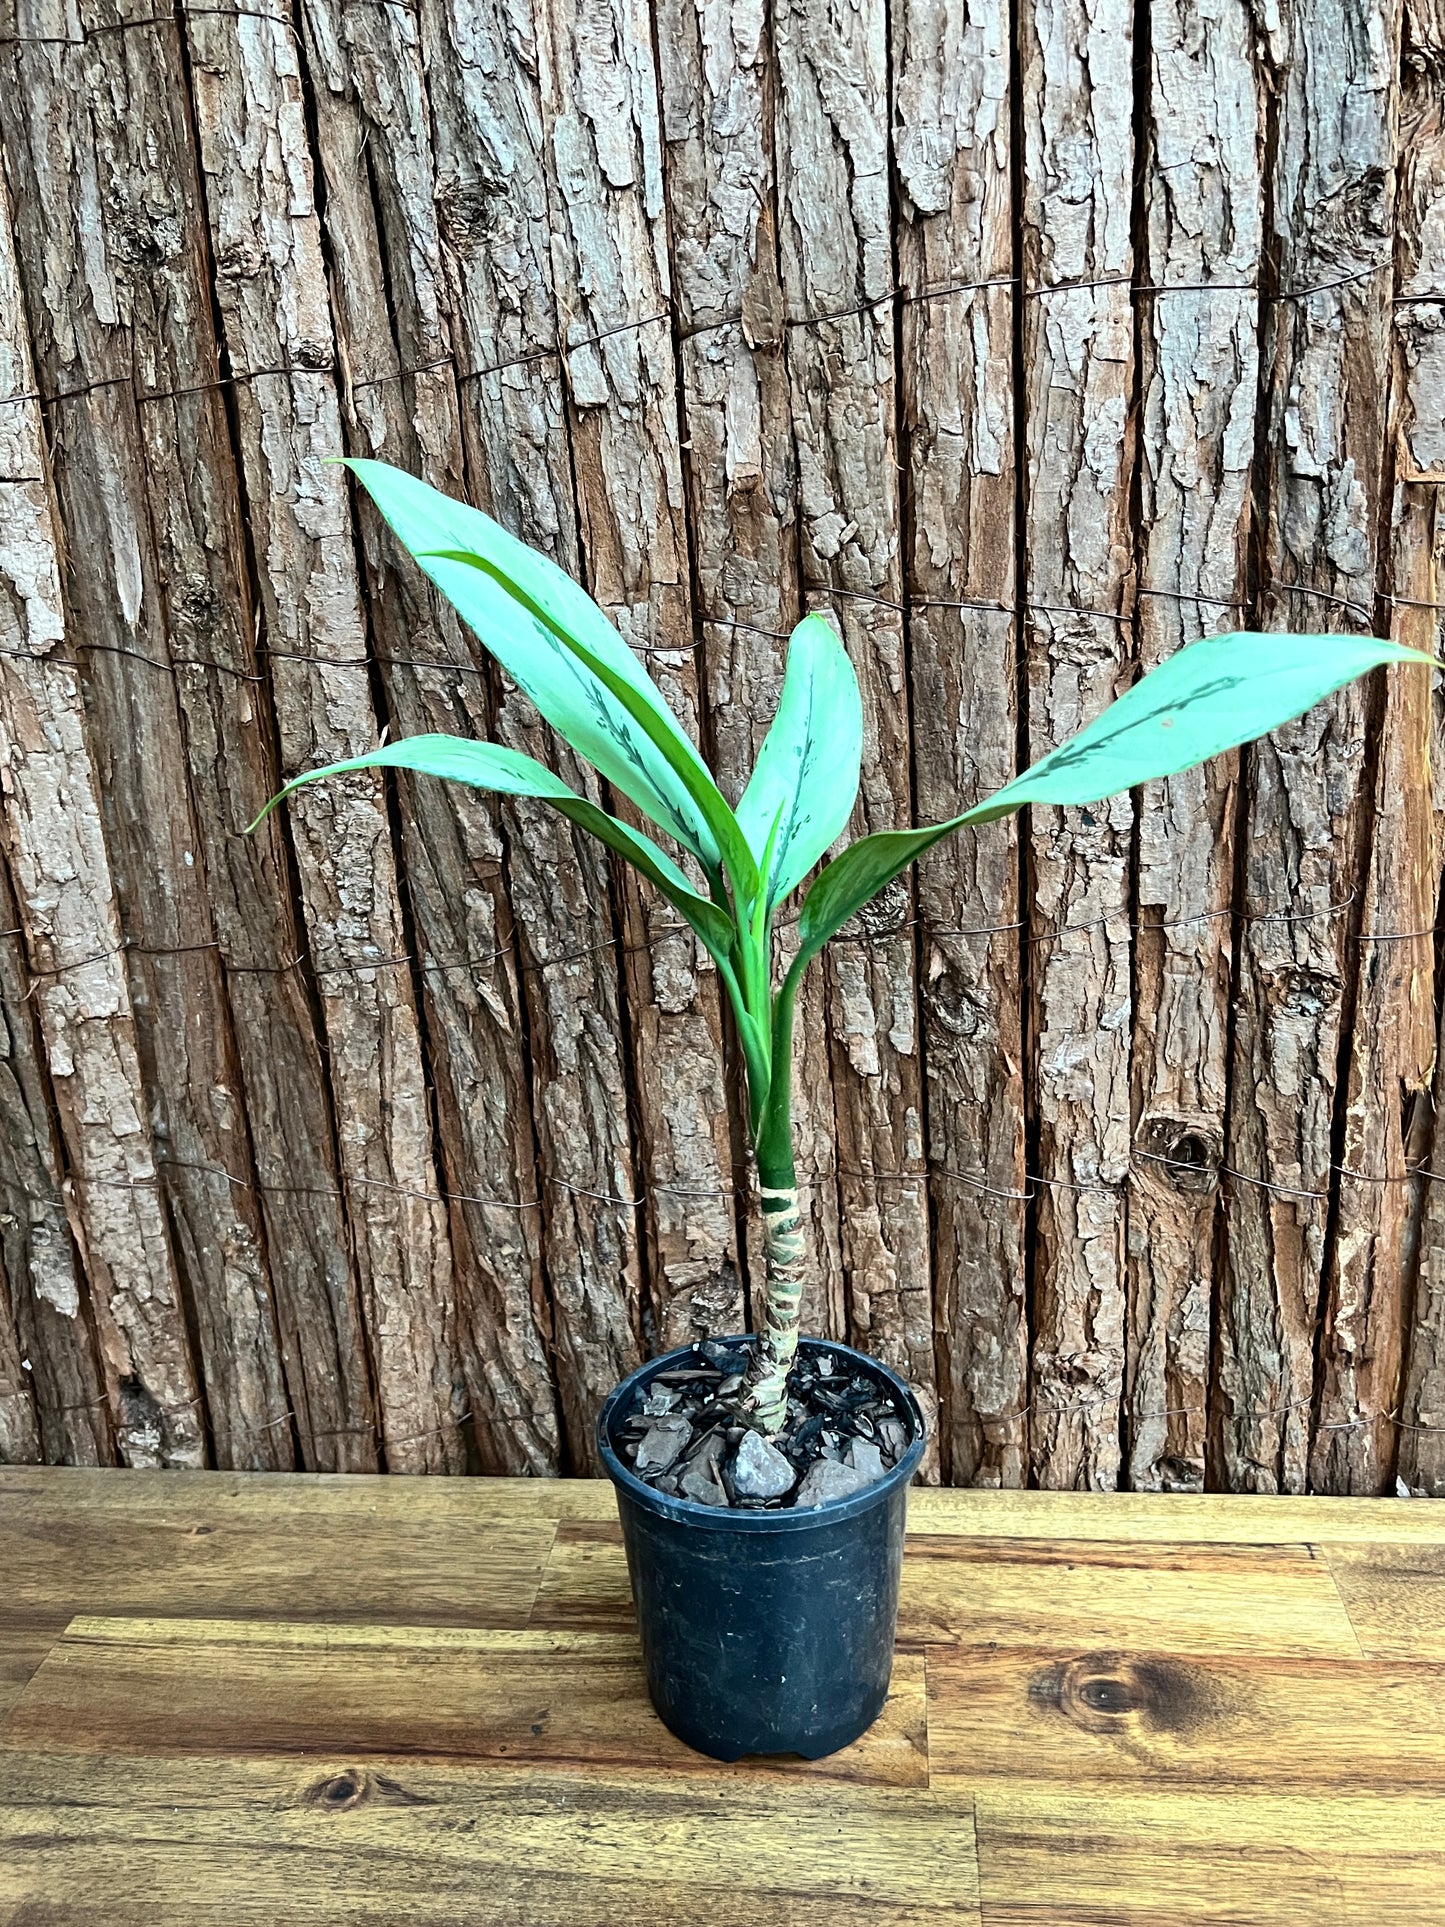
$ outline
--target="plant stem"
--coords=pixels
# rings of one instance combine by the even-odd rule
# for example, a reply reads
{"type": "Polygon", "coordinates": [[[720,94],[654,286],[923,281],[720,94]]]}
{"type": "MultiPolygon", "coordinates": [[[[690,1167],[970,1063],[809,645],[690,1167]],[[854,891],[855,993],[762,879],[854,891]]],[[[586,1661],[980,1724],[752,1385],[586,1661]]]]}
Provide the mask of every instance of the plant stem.
{"type": "Polygon", "coordinates": [[[798,976],[790,971],[778,996],[774,1011],[770,1081],[757,1138],[757,1159],[761,1196],[765,1291],[758,1346],[740,1402],[743,1416],[765,1435],[780,1431],[787,1416],[787,1377],[796,1353],[806,1246],[794,1165],[791,1116],[792,1024],[798,976]]]}
{"type": "Polygon", "coordinates": [[[750,1368],[743,1406],[750,1421],[765,1434],[779,1432],[787,1415],[787,1378],[797,1349],[805,1251],[805,1237],[791,1156],[782,1168],[760,1169],[765,1288],[765,1300],[758,1352],[750,1368]]]}

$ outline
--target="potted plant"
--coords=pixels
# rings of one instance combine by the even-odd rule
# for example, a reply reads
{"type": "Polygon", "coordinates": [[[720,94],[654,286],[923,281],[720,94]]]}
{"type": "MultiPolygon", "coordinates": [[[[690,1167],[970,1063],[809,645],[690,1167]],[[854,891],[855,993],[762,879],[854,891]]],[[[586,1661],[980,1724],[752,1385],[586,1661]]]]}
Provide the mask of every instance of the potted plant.
{"type": "Polygon", "coordinates": [[[777,915],[848,826],[859,781],[863,714],[852,666],[832,627],[812,613],[793,630],[778,710],[742,798],[732,807],[633,653],[582,587],[491,520],[383,462],[349,462],[404,547],[570,747],[677,847],[690,872],[660,845],[585,798],[532,758],[493,743],[422,734],[298,778],[286,788],[346,771],[388,766],[545,801],[639,870],[691,927],[717,966],[741,1047],[759,1188],[765,1273],[760,1333],[676,1352],[643,1365],[614,1390],[600,1417],[602,1458],[617,1490],[652,1699],[664,1719],[689,1744],[718,1757],[792,1750],[816,1758],[856,1738],[881,1711],[890,1673],[908,1484],[924,1449],[923,1415],[908,1388],[882,1365],[835,1343],[798,1338],[805,1251],[793,1159],[791,1092],[793,1011],[804,971],[853,914],[927,849],[965,824],[982,825],[1031,804],[1090,804],[1258,737],[1380,663],[1433,659],[1377,637],[1226,634],[1192,643],[1142,678],[1093,722],[992,797],[945,823],[866,835],[819,868],[801,901],[792,963],[775,969],[777,915]]]}

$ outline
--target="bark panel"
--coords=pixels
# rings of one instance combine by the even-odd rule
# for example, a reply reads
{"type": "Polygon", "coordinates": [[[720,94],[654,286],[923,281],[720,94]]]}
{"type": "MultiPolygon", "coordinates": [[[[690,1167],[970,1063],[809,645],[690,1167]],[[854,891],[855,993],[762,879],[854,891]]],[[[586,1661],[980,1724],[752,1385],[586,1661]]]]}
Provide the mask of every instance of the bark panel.
{"type": "MultiPolygon", "coordinates": [[[[75,638],[61,584],[62,552],[42,414],[35,400],[36,371],[25,334],[9,194],[0,201],[0,394],[0,472],[6,476],[0,572],[0,767],[7,852],[68,1173],[68,1204],[92,1290],[106,1390],[120,1455],[127,1464],[201,1466],[206,1460],[205,1436],[178,1271],[171,1247],[130,991],[123,963],[117,893],[102,826],[101,779],[88,733],[80,674],[69,652],[75,638]]],[[[26,94],[58,87],[69,47],[15,50],[26,94]]],[[[100,391],[79,405],[104,417],[108,398],[100,391]]],[[[63,1274],[51,1283],[67,1305],[69,1280],[63,1274]]]]}
{"type": "MultiPolygon", "coordinates": [[[[9,933],[0,943],[0,1274],[1,1321],[8,1318],[9,1331],[0,1337],[8,1363],[0,1366],[14,1404],[8,1432],[0,1419],[0,1457],[89,1465],[111,1464],[115,1455],[103,1383],[95,1348],[89,1289],[70,1224],[43,1050],[19,937],[21,918],[6,864],[0,860],[0,928],[9,933]]],[[[7,458],[14,446],[0,428],[0,447],[7,458]]]]}
{"type": "MultiPolygon", "coordinates": [[[[1439,656],[1445,633],[1445,517],[1441,508],[1445,479],[1445,129],[1445,9],[1435,0],[1408,0],[1405,12],[1394,324],[1392,561],[1392,593],[1437,606],[1432,610],[1395,605],[1395,634],[1439,656]]],[[[1398,1408],[1398,1478],[1409,1491],[1445,1498],[1445,1185],[1433,1176],[1423,1181],[1414,1204],[1416,1248],[1413,1292],[1404,1294],[1403,1380],[1398,1408]]],[[[1445,1097],[1440,1088],[1445,1051],[1436,1046],[1434,1128],[1421,1147],[1430,1173],[1445,1172],[1445,1097]]],[[[1434,958],[1428,937],[1405,945],[1417,984],[1398,983],[1396,995],[1415,989],[1410,1015],[1416,1024],[1430,1006],[1418,993],[1434,958]]],[[[1397,929],[1416,929],[1440,920],[1436,909],[1442,851],[1439,805],[1434,812],[1432,885],[1426,893],[1427,914],[1397,929]]],[[[1393,798],[1376,830],[1389,849],[1398,837],[1393,798]]],[[[1438,717],[1433,742],[1436,785],[1442,778],[1438,717]]],[[[1400,1213],[1407,1193],[1397,1188],[1387,1202],[1400,1213]]],[[[1387,1329],[1375,1340],[1388,1346],[1392,1336],[1387,1329]]]]}
{"type": "MultiPolygon", "coordinates": [[[[1340,1032],[1354,950],[1347,935],[1358,923],[1368,809],[1366,750],[1372,685],[1345,690],[1250,752],[1244,881],[1249,920],[1242,925],[1228,1164],[1257,1181],[1231,1184],[1220,1349],[1222,1476],[1230,1490],[1302,1491],[1308,1475],[1317,1322],[1322,1309],[1340,1032]]],[[[1265,49],[1277,88],[1267,245],[1276,268],[1279,298],[1267,301],[1261,353],[1265,395],[1257,492],[1265,507],[1259,538],[1261,627],[1305,631],[1371,625],[1387,385],[1398,15],[1390,0],[1342,0],[1323,9],[1284,7],[1265,49]]],[[[1399,1128],[1376,1115],[1372,1129],[1399,1128]]]]}
{"type": "MultiPolygon", "coordinates": [[[[1199,636],[1241,628],[1245,615],[1250,480],[1258,380],[1257,290],[1262,254],[1264,126],[1252,58],[1253,21],[1247,4],[1231,4],[1213,16],[1205,34],[1178,0],[1152,0],[1149,18],[1145,284],[1179,289],[1142,299],[1138,646],[1142,666],[1150,668],[1199,636]]],[[[1128,1471],[1131,1489],[1202,1490],[1205,1480],[1215,1256],[1226,1112],[1237,757],[1144,788],[1139,812],[1133,1080],[1134,1148],[1129,1210],[1128,1471]]]]}
{"type": "MultiPolygon", "coordinates": [[[[832,611],[859,679],[864,718],[863,769],[854,834],[905,825],[912,819],[912,761],[899,490],[889,146],[887,22],[882,4],[809,6],[786,0],[772,15],[778,79],[777,147],[782,285],[799,482],[799,538],[805,595],[832,611]]],[[[826,952],[849,1336],[906,1375],[930,1410],[931,1451],[936,1453],[936,1378],[912,880],[906,874],[865,907],[826,952]]]]}
{"type": "MultiPolygon", "coordinates": [[[[1129,659],[1131,413],[1133,327],[1128,282],[1132,272],[1132,16],[1118,0],[1088,9],[1074,0],[1047,0],[1023,13],[1022,65],[1024,153],[1023,274],[1025,541],[1029,761],[1087,722],[1120,692],[1129,659]]],[[[1035,1266],[1032,1461],[1038,1483],[1061,1488],[1112,1488],[1121,1473],[1120,1406],[1124,1374],[1126,1182],[1129,1170],[1131,988],[1129,863],[1134,810],[1127,796],[1083,810],[1033,809],[1029,849],[1032,1072],[1040,1179],[1035,1266]]]]}
{"type": "MultiPolygon", "coordinates": [[[[712,0],[669,0],[656,19],[665,167],[684,417],[685,461],[703,652],[706,727],[721,788],[732,802],[741,796],[776,709],[784,672],[786,636],[800,616],[795,463],[777,260],[773,135],[776,85],[761,10],[735,8],[712,0]]],[[[800,992],[795,1032],[794,1141],[806,1233],[802,1320],[808,1330],[843,1336],[845,1316],[839,1238],[833,1099],[827,1047],[823,972],[814,969],[800,992]]],[[[761,1280],[760,1212],[751,1198],[750,1275],[761,1280]]],[[[675,1322],[658,1330],[659,1342],[677,1342],[691,1334],[675,1322]]],[[[784,956],[796,903],[779,919],[784,956]]]]}
{"type": "MultiPolygon", "coordinates": [[[[1009,13],[994,0],[972,0],[965,8],[913,0],[893,14],[894,159],[899,190],[898,247],[908,520],[905,532],[918,820],[953,817],[1013,777],[1016,767],[1015,477],[1009,13]]],[[[953,1483],[1019,1485],[1026,1479],[1027,1323],[1024,1296],[1023,1107],[1017,825],[1007,819],[941,844],[919,867],[920,969],[935,1265],[934,1289],[944,1466],[953,1483]]]]}
{"type": "MultiPolygon", "coordinates": [[[[18,242],[41,391],[77,397],[55,405],[56,488],[69,536],[65,589],[73,628],[83,640],[85,698],[145,1086],[173,1250],[189,1312],[217,1463],[273,1471],[294,1464],[281,1354],[233,1029],[204,864],[205,847],[189,789],[184,719],[170,658],[165,602],[195,612],[194,584],[163,580],[161,548],[185,547],[197,490],[151,488],[153,423],[136,397],[173,386],[152,334],[195,244],[186,201],[184,94],[174,29],[128,23],[135,13],[88,0],[73,13],[59,3],[35,6],[31,23],[53,33],[104,28],[81,46],[31,50],[30,115],[4,114],[5,135],[23,185],[16,201],[18,242]]],[[[205,285],[161,324],[205,329],[205,285]]],[[[235,608],[227,583],[220,607],[235,608]]]]}
{"type": "MultiPolygon", "coordinates": [[[[611,879],[606,853],[543,806],[518,800],[501,810],[533,1061],[533,1110],[542,1186],[544,1255],[551,1297],[556,1379],[571,1470],[595,1469],[593,1426],[598,1402],[640,1356],[641,1258],[634,1158],[628,1110],[628,1068],[611,879]]],[[[581,575],[564,387],[553,303],[546,159],[533,37],[515,53],[506,9],[436,4],[424,14],[441,238],[450,291],[471,487],[479,504],[575,576],[581,575]]],[[[495,737],[555,768],[575,787],[600,801],[599,784],[509,683],[497,679],[495,737]]]]}
{"type": "MultiPolygon", "coordinates": [[[[672,710],[695,739],[700,734],[700,705],[672,338],[659,109],[649,10],[641,0],[576,5],[573,0],[550,0],[538,8],[538,68],[547,139],[553,292],[568,395],[581,552],[589,590],[645,662],[672,710]]],[[[728,1099],[721,1061],[722,1029],[715,971],[674,912],[624,868],[619,880],[640,1134],[639,1178],[645,1194],[651,1256],[648,1339],[699,1334],[739,1320],[742,1306],[728,1099]]]]}
{"type": "MultiPolygon", "coordinates": [[[[326,464],[343,446],[332,328],[297,46],[290,30],[254,17],[195,15],[187,21],[201,159],[223,339],[233,390],[244,490],[261,590],[260,620],[274,693],[281,773],[285,777],[372,748],[378,740],[352,525],[342,471],[326,464]]],[[[381,781],[364,773],[304,790],[287,808],[306,929],[329,1050],[340,1162],[350,1205],[386,1462],[397,1471],[453,1471],[464,1467],[466,1391],[457,1340],[452,1257],[410,979],[395,961],[409,950],[381,781]]]]}
{"type": "MultiPolygon", "coordinates": [[[[547,1327],[526,1043],[496,805],[480,793],[422,778],[401,781],[404,871],[418,935],[432,1082],[453,1212],[458,1327],[481,1470],[489,1473],[556,1472],[561,1441],[546,1351],[547,1327]]],[[[405,10],[313,0],[302,15],[325,196],[336,326],[347,377],[346,433],[353,453],[391,461],[454,496],[467,493],[420,43],[416,20],[405,10]]],[[[493,733],[489,671],[457,619],[365,504],[362,521],[371,620],[388,720],[394,735],[438,732],[478,738],[493,733]]]]}

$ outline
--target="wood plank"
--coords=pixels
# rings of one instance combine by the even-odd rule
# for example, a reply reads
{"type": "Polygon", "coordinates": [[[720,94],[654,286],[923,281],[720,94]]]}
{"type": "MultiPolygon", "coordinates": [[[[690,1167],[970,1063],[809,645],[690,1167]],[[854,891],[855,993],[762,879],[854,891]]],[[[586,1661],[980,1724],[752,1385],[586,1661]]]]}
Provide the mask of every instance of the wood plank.
{"type": "Polygon", "coordinates": [[[901,1586],[899,1636],[904,1641],[996,1647],[1039,1646],[1072,1651],[1111,1644],[1152,1652],[1315,1655],[1358,1658],[1360,1648],[1328,1566],[1305,1546],[1248,1547],[973,1539],[965,1540],[910,1535],[901,1586]]]}
{"type": "Polygon", "coordinates": [[[714,1927],[966,1927],[980,1919],[971,1800],[919,1790],[791,1781],[781,1814],[777,1777],[751,1768],[705,1775],[598,1774],[412,1763],[385,1772],[333,1759],[176,1760],[0,1750],[0,1919],[42,1920],[53,1927],[217,1927],[250,1920],[271,1927],[323,1920],[352,1927],[396,1927],[399,1903],[416,1927],[714,1927]]]}
{"type": "MultiPolygon", "coordinates": [[[[904,293],[899,334],[904,532],[917,821],[948,821],[1012,778],[1018,751],[1013,335],[1012,110],[1009,7],[1000,0],[960,7],[943,0],[909,0],[890,9],[898,276],[904,293]]],[[[941,843],[918,864],[919,970],[935,1282],[934,1327],[940,1379],[940,1447],[944,1476],[957,1483],[1020,1485],[1027,1471],[1024,1123],[1018,824],[1010,818],[941,843]]]]}
{"type": "MultiPolygon", "coordinates": [[[[167,1514],[178,1504],[209,1506],[213,1518],[243,1520],[258,1531],[270,1518],[283,1535],[326,1517],[367,1521],[372,1530],[393,1519],[417,1545],[429,1528],[444,1558],[449,1535],[473,1530],[483,1523],[536,1520],[611,1523],[617,1519],[614,1491],[606,1480],[468,1479],[459,1483],[398,1481],[385,1477],[192,1474],[174,1473],[159,1481],[114,1471],[68,1468],[0,1467],[0,1533],[10,1519],[24,1518],[38,1535],[52,1522],[58,1530],[105,1532],[111,1512],[128,1519],[167,1514]]],[[[914,1487],[909,1498],[909,1527],[922,1534],[1174,1544],[1445,1544],[1445,1507],[1390,1500],[1207,1495],[1091,1494],[914,1487]]]]}
{"type": "Polygon", "coordinates": [[[1062,1788],[1044,1794],[989,1787],[977,1800],[977,1823],[985,1927],[1261,1927],[1348,1927],[1357,1922],[1389,1922],[1401,1927],[1438,1927],[1445,1918],[1445,1865],[1438,1802],[1405,1797],[1315,1799],[1252,1793],[1247,1800],[1194,1788],[1185,1796],[1136,1791],[1126,1799],[1081,1798],[1062,1788]]]}
{"type": "MultiPolygon", "coordinates": [[[[898,1636],[902,1645],[1088,1648],[1118,1642],[1158,1652],[1247,1654],[1259,1651],[1358,1658],[1360,1647],[1328,1567],[1305,1546],[1245,1547],[943,1537],[915,1531],[908,1538],[901,1585],[898,1636]]],[[[562,1522],[547,1562],[531,1621],[535,1627],[618,1629],[635,1624],[620,1530],[617,1524],[562,1522]]]]}
{"type": "Polygon", "coordinates": [[[1328,1547],[1324,1554],[1364,1653],[1371,1658],[1445,1661],[1445,1546],[1391,1544],[1328,1547]]]}
{"type": "Polygon", "coordinates": [[[339,1475],[322,1491],[309,1481],[273,1474],[266,1491],[253,1490],[260,1481],[219,1476],[185,1485],[126,1479],[101,1502],[72,1485],[73,1505],[10,1495],[0,1518],[0,1546],[9,1575],[0,1620],[29,1624],[37,1612],[102,1612],[355,1621],[380,1616],[393,1623],[525,1626],[553,1536],[552,1522],[538,1516],[503,1519],[463,1507],[441,1515],[418,1501],[427,1488],[410,1481],[355,1481],[339,1475]]]}
{"type": "Polygon", "coordinates": [[[1233,1495],[1158,1495],[914,1490],[909,1497],[909,1523],[914,1530],[931,1533],[1143,1543],[1326,1544],[1387,1541],[1445,1545],[1445,1508],[1373,1499],[1312,1498],[1306,1501],[1233,1495]]]}
{"type": "MultiPolygon", "coordinates": [[[[4,1743],[37,1749],[228,1756],[343,1754],[355,1760],[462,1759],[590,1769],[603,1776],[619,1768],[717,1775],[718,1766],[673,1737],[650,1706],[636,1633],[616,1635],[322,1624],[77,1616],[11,1712],[4,1743]]],[[[922,1655],[899,1655],[884,1713],[862,1740],[821,1762],[782,1757],[767,1763],[770,1771],[879,1786],[922,1787],[928,1784],[925,1673],[922,1655]]],[[[752,1779],[751,1769],[732,1768],[723,1777],[752,1779]]]]}
{"type": "Polygon", "coordinates": [[[1344,1794],[1445,1794],[1445,1751],[1440,1742],[1440,1696],[1445,1687],[1445,1665],[1341,1658],[1172,1655],[1110,1644],[1081,1654],[1056,1644],[1030,1649],[975,1647],[929,1654],[929,1751],[933,1784],[959,1788],[999,1786],[1091,1793],[1182,1790],[1204,1787],[1306,1794],[1323,1801],[1344,1794]]]}
{"type": "Polygon", "coordinates": [[[68,1621],[67,1615],[62,1612],[27,1616],[27,1624],[7,1616],[0,1623],[0,1726],[62,1634],[68,1621]]]}

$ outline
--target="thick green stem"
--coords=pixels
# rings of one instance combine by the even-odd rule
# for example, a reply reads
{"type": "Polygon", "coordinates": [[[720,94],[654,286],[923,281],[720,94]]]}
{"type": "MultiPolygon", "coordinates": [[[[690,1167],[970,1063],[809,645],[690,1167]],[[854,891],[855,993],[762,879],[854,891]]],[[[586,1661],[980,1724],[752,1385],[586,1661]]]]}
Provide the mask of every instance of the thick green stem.
{"type": "Polygon", "coordinates": [[[792,1149],[791,1108],[792,1020],[797,980],[791,972],[778,996],[774,1014],[770,1083],[757,1137],[757,1161],[760,1180],[765,1287],[759,1349],[750,1368],[741,1403],[744,1414],[764,1434],[779,1432],[787,1416],[787,1377],[796,1353],[806,1245],[792,1149]]]}

